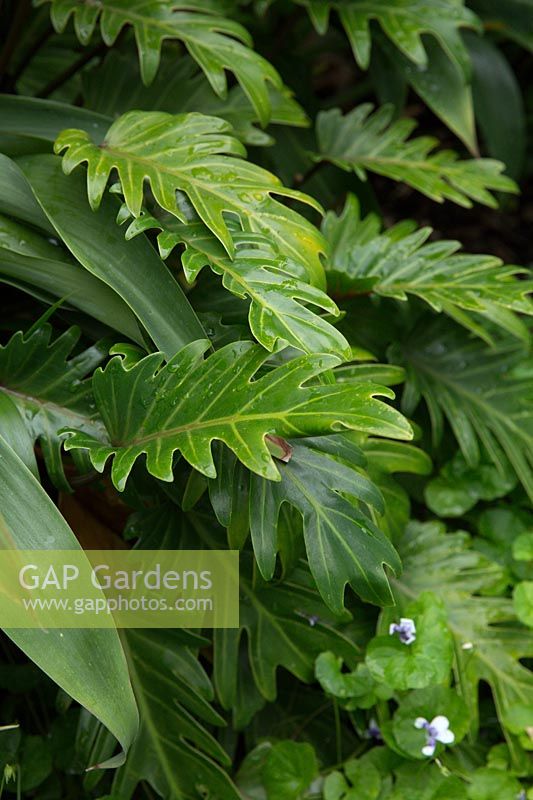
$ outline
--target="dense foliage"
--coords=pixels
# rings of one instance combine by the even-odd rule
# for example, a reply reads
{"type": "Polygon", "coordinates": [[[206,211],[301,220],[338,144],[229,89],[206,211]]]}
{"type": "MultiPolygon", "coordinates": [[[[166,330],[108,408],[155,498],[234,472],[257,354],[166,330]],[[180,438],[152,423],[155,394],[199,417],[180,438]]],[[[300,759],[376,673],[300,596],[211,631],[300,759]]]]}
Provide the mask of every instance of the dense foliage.
{"type": "Polygon", "coordinates": [[[19,0],[0,4],[0,303],[0,531],[2,547],[240,549],[240,629],[206,630],[6,630],[1,639],[0,796],[55,800],[302,800],[525,800],[533,797],[533,397],[531,261],[526,232],[533,219],[526,179],[531,178],[533,4],[528,0],[19,0]]]}

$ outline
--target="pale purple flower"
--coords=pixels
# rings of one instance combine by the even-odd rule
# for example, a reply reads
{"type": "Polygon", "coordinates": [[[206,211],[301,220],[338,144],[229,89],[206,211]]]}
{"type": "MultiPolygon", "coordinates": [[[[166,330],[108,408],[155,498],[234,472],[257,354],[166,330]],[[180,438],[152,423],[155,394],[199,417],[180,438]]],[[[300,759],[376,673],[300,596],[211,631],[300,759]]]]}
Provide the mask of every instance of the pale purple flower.
{"type": "Polygon", "coordinates": [[[453,743],[455,739],[455,735],[449,728],[449,721],[447,717],[441,715],[436,717],[430,722],[424,718],[420,717],[415,720],[414,725],[417,729],[423,729],[426,733],[426,745],[421,749],[424,755],[429,757],[433,756],[438,742],[445,744],[449,744],[453,743]]]}
{"type": "Polygon", "coordinates": [[[397,635],[402,643],[409,645],[413,643],[416,639],[416,629],[414,620],[407,618],[401,618],[399,623],[392,623],[389,627],[389,635],[397,635]]]}
{"type": "Polygon", "coordinates": [[[381,731],[375,719],[371,718],[368,725],[367,732],[366,732],[368,737],[374,739],[381,741],[382,740],[381,735],[381,731]]]}

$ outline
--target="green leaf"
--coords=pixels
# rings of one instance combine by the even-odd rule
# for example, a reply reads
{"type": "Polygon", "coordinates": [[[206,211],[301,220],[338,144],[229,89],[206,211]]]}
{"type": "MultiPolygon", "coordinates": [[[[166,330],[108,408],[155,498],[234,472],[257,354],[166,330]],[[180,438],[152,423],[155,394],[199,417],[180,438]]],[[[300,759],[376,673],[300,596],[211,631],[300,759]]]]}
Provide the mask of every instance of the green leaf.
{"type": "Polygon", "coordinates": [[[369,292],[403,301],[412,296],[422,299],[435,311],[445,313],[474,332],[486,338],[490,335],[480,328],[480,316],[492,321],[529,342],[529,329],[516,315],[519,313],[533,315],[533,303],[529,295],[533,290],[533,281],[517,279],[526,271],[513,266],[504,266],[500,259],[490,256],[457,253],[461,243],[454,241],[428,241],[433,231],[428,227],[416,230],[411,222],[404,221],[382,233],[374,215],[361,220],[359,204],[355,196],[349,195],[343,212],[339,217],[329,211],[322,227],[326,238],[331,244],[331,256],[326,268],[328,286],[336,298],[369,292]]]}
{"type": "Polygon", "coordinates": [[[515,765],[519,768],[524,768],[518,738],[505,727],[507,714],[516,706],[527,707],[533,705],[533,672],[520,662],[533,656],[533,640],[528,630],[517,622],[511,600],[506,598],[475,596],[480,592],[490,592],[501,580],[501,569],[471,548],[470,537],[464,533],[446,533],[442,523],[411,523],[397,545],[405,569],[400,579],[393,579],[394,590],[401,614],[405,603],[417,597],[420,592],[430,590],[442,598],[448,613],[448,623],[455,642],[455,671],[464,714],[468,718],[472,735],[476,735],[479,726],[478,707],[479,682],[484,682],[490,686],[499,719],[515,765]]]}
{"type": "Polygon", "coordinates": [[[411,761],[400,766],[395,772],[395,786],[393,794],[386,800],[428,800],[467,800],[467,791],[464,782],[457,776],[450,773],[447,769],[432,763],[417,764],[415,768],[411,761]]]}
{"type": "Polygon", "coordinates": [[[27,226],[0,215],[0,280],[10,283],[51,302],[56,299],[66,299],[62,307],[75,307],[138,343],[143,344],[138,324],[131,310],[115,292],[76,263],[57,242],[36,232],[27,226]]]}
{"type": "Polygon", "coordinates": [[[130,800],[140,780],[146,780],[161,797],[176,800],[205,797],[207,793],[223,800],[239,800],[237,789],[217,761],[227,766],[230,760],[222,747],[197,718],[208,724],[219,726],[225,723],[212,707],[213,689],[197,658],[197,653],[180,643],[180,634],[174,631],[129,630],[124,638],[124,646],[141,715],[141,729],[125,765],[116,775],[113,790],[121,800],[130,800]]]}
{"type": "Polygon", "coordinates": [[[20,413],[33,442],[40,442],[48,471],[57,487],[70,490],[65,476],[61,456],[62,437],[58,432],[68,426],[73,426],[89,435],[96,436],[101,435],[103,428],[97,414],[92,396],[91,380],[86,378],[105,357],[105,350],[96,345],[70,359],[70,355],[79,339],[79,330],[73,327],[52,341],[52,327],[45,325],[26,335],[20,331],[14,334],[5,346],[0,346],[0,393],[10,398],[20,413]]]}
{"type": "MultiPolygon", "coordinates": [[[[469,720],[467,710],[462,699],[455,690],[439,686],[413,691],[403,698],[393,718],[392,727],[392,732],[398,747],[412,758],[419,759],[428,758],[421,752],[426,743],[426,732],[416,728],[414,723],[417,718],[422,717],[429,721],[438,716],[442,715],[448,717],[450,730],[454,733],[455,738],[453,743],[447,746],[455,746],[464,738],[468,730],[469,720]]],[[[436,755],[441,755],[444,750],[444,744],[437,743],[436,755]]]]}
{"type": "Polygon", "coordinates": [[[511,464],[527,492],[533,499],[533,383],[526,373],[522,378],[520,369],[530,360],[528,351],[511,339],[503,339],[493,348],[489,348],[481,341],[473,337],[466,338],[460,328],[438,320],[428,322],[426,318],[399,347],[392,350],[392,360],[401,363],[407,370],[407,383],[402,402],[404,412],[410,416],[423,396],[430,413],[435,443],[440,442],[446,417],[468,465],[474,469],[480,462],[482,448],[504,476],[511,464]]]}
{"type": "Polygon", "coordinates": [[[203,328],[178,284],[170,274],[145,237],[138,237],[135,241],[126,242],[115,220],[119,207],[116,200],[109,196],[104,199],[98,212],[92,212],[87,202],[82,175],[67,178],[62,172],[60,159],[50,155],[29,156],[19,161],[28,186],[59,237],[82,266],[94,276],[112,288],[130,307],[155,343],[169,357],[186,344],[205,335],[203,328]]]}
{"type": "MultiPolygon", "coordinates": [[[[224,119],[231,124],[238,137],[248,145],[263,146],[273,143],[272,135],[256,126],[260,119],[240,86],[230,88],[225,98],[218,97],[191,57],[181,57],[178,62],[170,55],[164,57],[154,82],[148,88],[141,83],[136,61],[133,56],[111,50],[101,65],[83,75],[85,105],[97,112],[113,117],[131,110],[162,111],[174,114],[197,111],[224,119]]],[[[309,120],[303,109],[294,99],[289,89],[268,84],[268,91],[271,109],[270,124],[304,127],[309,126],[309,120]]],[[[65,124],[56,133],[67,127],[83,127],[83,125],[65,124]]]]}
{"type": "Polygon", "coordinates": [[[327,355],[303,356],[272,370],[261,378],[255,375],[269,356],[263,349],[248,342],[238,342],[228,345],[203,360],[209,343],[201,340],[186,347],[164,366],[162,353],[154,353],[133,364],[125,357],[114,356],[104,370],[96,371],[93,381],[95,401],[108,431],[108,442],[77,432],[66,443],[66,449],[86,448],[96,469],[102,471],[108,459],[113,455],[112,478],[119,491],[123,489],[133,464],[141,454],[146,453],[148,472],[162,480],[173,481],[173,455],[177,449],[194,468],[211,478],[217,476],[210,445],[214,438],[223,441],[249,469],[268,479],[281,480],[265,441],[266,434],[306,436],[329,432],[339,426],[405,438],[411,436],[409,424],[393,409],[373,397],[378,394],[389,396],[385,389],[364,383],[357,386],[303,385],[339,362],[336,357],[327,355]],[[204,406],[201,398],[210,398],[204,406]]]}
{"type": "Polygon", "coordinates": [[[33,735],[23,737],[19,757],[20,761],[19,766],[21,777],[21,788],[25,793],[30,792],[40,786],[52,772],[53,767],[49,741],[45,737],[33,735]]]}
{"type": "Polygon", "coordinates": [[[248,297],[250,301],[248,317],[250,328],[256,340],[271,352],[290,345],[304,352],[332,353],[348,358],[352,352],[345,337],[325,319],[317,314],[319,308],[336,317],[340,313],[335,303],[322,291],[307,284],[305,267],[279,255],[264,235],[252,233],[232,232],[236,258],[230,259],[221,244],[202,223],[183,224],[175,221],[162,223],[149,215],[143,215],[129,225],[125,238],[130,238],[149,228],[159,228],[158,244],[161,257],[166,259],[178,244],[186,245],[181,260],[185,276],[189,283],[193,283],[206,265],[223,278],[223,287],[238,297],[248,297]],[[315,306],[317,312],[311,310],[308,305],[315,306]]]}
{"type": "Polygon", "coordinates": [[[428,58],[427,66],[422,70],[409,59],[390,45],[384,38],[380,37],[378,54],[384,61],[383,69],[389,74],[394,71],[397,80],[402,79],[411,86],[423,101],[446,125],[449,129],[461,139],[472,154],[476,155],[478,151],[470,70],[463,69],[454,61],[450,59],[436,39],[425,38],[425,46],[428,58]]]}
{"type": "Polygon", "coordinates": [[[531,24],[532,7],[531,0],[507,0],[503,3],[498,0],[471,0],[470,4],[483,20],[487,28],[514,40],[524,47],[533,52],[533,32],[531,24]]]}
{"type": "Polygon", "coordinates": [[[478,535],[475,540],[476,549],[494,562],[501,565],[504,569],[504,585],[531,577],[530,565],[515,557],[515,546],[521,537],[526,536],[533,527],[533,515],[528,510],[508,505],[502,505],[483,510],[476,520],[476,531],[478,535]]]}
{"type": "MultiPolygon", "coordinates": [[[[395,635],[384,635],[374,638],[367,647],[366,663],[373,678],[397,690],[420,689],[447,682],[452,665],[453,649],[452,640],[447,624],[447,614],[443,602],[432,593],[428,592],[420,595],[416,601],[408,605],[403,612],[406,617],[413,620],[416,626],[416,639],[412,644],[406,645],[395,635]]],[[[396,621],[396,612],[386,612],[387,621],[396,621]]]]}
{"type": "Polygon", "coordinates": [[[273,575],[278,544],[277,531],[281,506],[288,503],[299,511],[303,518],[303,528],[306,551],[310,568],[324,601],[336,614],[343,610],[345,585],[349,584],[362,598],[370,602],[388,604],[391,600],[389,585],[383,567],[384,563],[395,573],[400,572],[401,566],[394,549],[387,538],[356,503],[353,498],[383,510],[381,496],[371,482],[353,467],[365,463],[360,450],[338,436],[300,441],[290,441],[292,451],[289,463],[278,465],[282,480],[277,484],[252,475],[250,487],[250,530],[258,565],[264,577],[269,580],[273,575]]]}
{"type": "Polygon", "coordinates": [[[29,432],[24,419],[17,406],[13,401],[5,392],[0,390],[0,434],[36,479],[40,480],[39,473],[34,451],[34,442],[32,437],[29,432]]]}
{"type": "Polygon", "coordinates": [[[521,794],[521,786],[517,779],[508,773],[500,770],[488,768],[483,768],[475,771],[471,777],[471,782],[468,789],[468,796],[469,800],[492,800],[495,796],[500,800],[516,800],[521,794]]]}
{"type": "Polygon", "coordinates": [[[358,664],[355,670],[348,672],[342,671],[343,661],[331,652],[324,652],[319,655],[316,661],[315,668],[316,677],[325,693],[334,697],[339,700],[343,708],[349,711],[359,708],[367,709],[372,707],[382,700],[390,699],[394,692],[382,683],[377,683],[371,675],[367,666],[363,663],[358,664]]]}
{"type": "Polygon", "coordinates": [[[371,763],[367,763],[363,760],[353,760],[347,761],[344,765],[344,774],[351,784],[347,783],[343,775],[338,772],[334,772],[327,776],[324,783],[324,800],[361,800],[378,800],[382,786],[382,782],[378,768],[371,763]]]}
{"type": "Polygon", "coordinates": [[[12,157],[34,153],[49,153],[53,144],[60,132],[66,128],[74,127],[90,132],[97,143],[102,141],[112,121],[112,116],[107,117],[89,110],[64,103],[30,97],[0,94],[0,151],[12,157]]]}
{"type": "Polygon", "coordinates": [[[475,113],[489,154],[505,163],[507,173],[517,180],[522,172],[526,149],[526,120],[521,88],[511,66],[502,51],[487,37],[482,37],[471,34],[466,39],[473,66],[473,90],[475,113]],[[497,109],[505,106],[505,114],[498,113],[497,109]]]}
{"type": "MultiPolygon", "coordinates": [[[[5,632],[29,658],[69,695],[86,708],[106,726],[120,743],[124,751],[128,750],[137,733],[138,717],[124,656],[116,629],[10,629],[5,632]]],[[[79,549],[79,544],[65,521],[44,490],[0,435],[0,532],[4,546],[20,549],[79,549]]],[[[117,766],[125,760],[123,753],[99,766],[117,766]]]]}
{"type": "Polygon", "coordinates": [[[214,91],[224,98],[227,90],[226,70],[233,72],[255,109],[263,125],[269,121],[270,107],[267,83],[280,87],[281,80],[276,70],[262,57],[250,49],[251,37],[241,25],[218,12],[220,4],[211,4],[198,0],[99,0],[97,6],[89,0],[37,0],[37,6],[51,1],[51,16],[55,29],[60,32],[64,30],[69,19],[73,14],[76,33],[82,44],[88,44],[99,20],[102,38],[107,46],[112,46],[125,26],[131,24],[134,28],[143,82],[148,85],[154,78],[159,66],[162,44],[165,39],[177,39],[183,43],[192,57],[204,71],[214,91]]]}
{"type": "MultiPolygon", "coordinates": [[[[343,633],[342,624],[348,621],[349,615],[345,612],[343,617],[336,616],[323,604],[307,572],[299,567],[283,583],[252,586],[246,574],[241,570],[241,585],[240,630],[218,629],[214,633],[215,656],[215,683],[222,705],[228,709],[234,704],[238,678],[237,671],[239,645],[243,632],[246,631],[249,661],[256,686],[263,697],[269,701],[275,700],[277,692],[276,681],[278,668],[282,667],[304,683],[312,683],[314,679],[314,661],[322,651],[333,651],[353,666],[358,656],[358,649],[348,631],[343,633]]],[[[248,564],[242,557],[241,563],[248,564]]]]}
{"type": "Polygon", "coordinates": [[[513,558],[517,560],[529,561],[533,561],[533,532],[526,532],[528,533],[523,533],[518,536],[513,543],[513,558]]]}
{"type": "MultiPolygon", "coordinates": [[[[226,462],[211,493],[212,501],[221,523],[230,529],[235,526],[235,518],[241,514],[242,505],[230,502],[237,486],[246,487],[249,492],[246,533],[249,525],[255,556],[262,576],[267,580],[272,579],[276,564],[276,554],[284,546],[280,532],[283,528],[282,509],[286,504],[297,510],[303,519],[303,535],[309,566],[324,602],[338,615],[343,611],[345,585],[349,584],[362,598],[375,603],[390,603],[391,595],[383,565],[387,564],[394,572],[399,572],[401,565],[390,542],[360,506],[360,502],[383,510],[381,494],[360,469],[364,464],[364,456],[359,448],[341,434],[311,439],[289,440],[286,463],[278,462],[278,469],[282,479],[278,482],[268,481],[256,475],[245,476],[231,463],[226,462]]],[[[292,540],[300,537],[298,529],[293,522],[289,534],[292,540]]]]}
{"type": "Polygon", "coordinates": [[[161,112],[131,112],[123,115],[112,124],[102,145],[96,146],[87,133],[79,130],[66,130],[57,138],[55,152],[67,151],[63,158],[63,168],[68,174],[83,161],[88,163],[87,184],[89,200],[93,209],[99,208],[110,173],[115,169],[120,179],[125,201],[130,212],[137,218],[142,212],[144,182],[148,181],[157,204],[183,222],[187,222],[187,212],[176,198],[176,191],[184,193],[202,220],[221,242],[232,258],[236,249],[223,213],[236,215],[244,230],[259,232],[270,238],[283,255],[304,263],[309,272],[310,281],[319,285],[324,281],[320,258],[324,243],[319,232],[304,218],[271,196],[279,195],[299,200],[320,210],[319,204],[307,195],[284,187],[277,177],[253,163],[242,160],[245,150],[233,133],[231,126],[223,120],[197,113],[172,115],[161,112]]]}
{"type": "MultiPolygon", "coordinates": [[[[422,34],[430,34],[438,40],[450,58],[466,69],[468,62],[468,56],[459,32],[460,27],[479,27],[479,20],[464,4],[462,0],[386,0],[334,0],[323,3],[324,10],[317,19],[317,28],[321,33],[327,25],[327,7],[335,8],[338,12],[359,66],[367,69],[370,59],[371,41],[370,20],[377,20],[385,33],[398,48],[410,59],[422,68],[427,64],[427,57],[422,34]]],[[[299,0],[303,5],[312,6],[312,0],[299,0]]]]}
{"type": "Polygon", "coordinates": [[[478,467],[472,468],[468,464],[459,450],[452,460],[445,464],[437,477],[432,479],[426,486],[424,494],[427,505],[436,514],[443,517],[456,517],[461,516],[471,509],[481,500],[493,500],[504,496],[515,488],[517,481],[515,476],[509,471],[503,475],[494,464],[480,462],[478,467]]]}
{"type": "Polygon", "coordinates": [[[518,619],[526,625],[533,628],[533,581],[525,581],[520,583],[514,588],[513,597],[514,608],[518,619]]]}
{"type": "Polygon", "coordinates": [[[268,800],[298,800],[303,796],[318,772],[318,765],[314,750],[310,744],[290,741],[281,741],[272,746],[263,769],[263,778],[268,800]]]}
{"type": "Polygon", "coordinates": [[[434,137],[424,136],[412,139],[408,138],[416,125],[414,121],[406,118],[393,121],[394,110],[392,106],[384,106],[373,112],[374,106],[366,102],[344,116],[338,108],[318,113],[316,126],[320,157],[347,171],[352,171],[364,181],[368,170],[389,178],[406,183],[438,203],[448,199],[467,208],[472,206],[472,200],[496,208],[497,202],[489,190],[517,193],[516,183],[501,173],[504,167],[503,163],[490,159],[476,159],[460,160],[453,150],[442,150],[437,153],[432,153],[438,143],[434,137]]]}

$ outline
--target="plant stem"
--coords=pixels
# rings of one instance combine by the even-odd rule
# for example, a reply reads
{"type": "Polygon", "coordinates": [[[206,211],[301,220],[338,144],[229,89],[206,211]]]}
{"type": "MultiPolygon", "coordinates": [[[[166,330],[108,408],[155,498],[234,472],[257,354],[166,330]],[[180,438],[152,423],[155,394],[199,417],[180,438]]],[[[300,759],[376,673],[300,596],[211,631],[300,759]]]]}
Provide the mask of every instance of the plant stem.
{"type": "Polygon", "coordinates": [[[9,64],[14,51],[17,47],[20,35],[23,31],[24,25],[31,9],[31,4],[30,0],[19,0],[17,8],[5,43],[0,54],[0,75],[3,84],[9,64]]]}
{"type": "Polygon", "coordinates": [[[53,27],[49,24],[34,43],[32,47],[28,49],[26,53],[19,63],[11,78],[13,86],[15,86],[17,82],[28,66],[41,48],[47,41],[54,32],[53,27]]]}
{"type": "Polygon", "coordinates": [[[340,713],[338,701],[336,698],[333,698],[333,705],[335,724],[336,748],[336,754],[337,762],[340,763],[342,762],[342,750],[341,727],[340,713]]]}
{"type": "Polygon", "coordinates": [[[35,96],[39,98],[46,98],[56,90],[62,86],[81,69],[94,58],[98,56],[107,50],[107,46],[102,43],[87,51],[77,60],[59,75],[52,80],[42,89],[35,96]]]}

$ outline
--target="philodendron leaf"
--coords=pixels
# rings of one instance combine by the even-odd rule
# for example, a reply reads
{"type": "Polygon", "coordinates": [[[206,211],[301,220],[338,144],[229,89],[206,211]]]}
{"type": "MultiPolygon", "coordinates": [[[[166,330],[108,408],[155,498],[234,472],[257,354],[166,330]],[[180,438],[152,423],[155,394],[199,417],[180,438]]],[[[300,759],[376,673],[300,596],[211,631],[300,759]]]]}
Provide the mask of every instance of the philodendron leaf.
{"type": "MultiPolygon", "coordinates": [[[[347,583],[364,599],[374,603],[389,604],[392,596],[383,567],[386,563],[396,574],[402,568],[390,540],[382,531],[383,499],[379,490],[383,477],[380,470],[424,471],[429,461],[415,448],[408,446],[403,454],[400,443],[374,439],[367,441],[369,457],[376,465],[371,481],[367,478],[365,453],[346,433],[326,436],[288,440],[288,458],[277,465],[282,479],[277,483],[246,472],[228,451],[220,452],[217,461],[217,480],[209,482],[211,501],[220,523],[228,529],[228,539],[235,546],[242,547],[250,529],[255,558],[262,576],[269,581],[274,576],[278,552],[284,565],[287,540],[296,551],[303,539],[309,565],[323,599],[332,610],[339,614],[343,607],[345,587],[347,583]],[[303,538],[293,516],[286,534],[284,511],[293,510],[302,520],[303,538]],[[235,531],[242,529],[244,535],[240,541],[235,540],[235,531]],[[242,502],[243,492],[249,498],[242,502]]],[[[396,508],[397,500],[394,496],[391,511],[396,508]]]]}
{"type": "Polygon", "coordinates": [[[107,46],[113,45],[124,26],[131,24],[134,28],[143,82],[148,84],[153,80],[159,66],[162,44],[165,39],[176,39],[182,41],[191,55],[204,71],[215,92],[224,98],[227,90],[225,70],[232,71],[253,105],[263,125],[269,121],[270,105],[267,82],[279,88],[282,84],[281,79],[272,65],[250,48],[251,38],[243,26],[224,15],[224,3],[207,3],[203,0],[101,0],[96,4],[91,0],[37,0],[37,6],[52,2],[51,16],[55,29],[63,32],[70,17],[74,15],[74,26],[79,39],[84,45],[89,42],[99,20],[102,37],[107,46]]]}
{"type": "Polygon", "coordinates": [[[141,780],[147,781],[160,796],[172,800],[186,800],[210,796],[223,800],[240,800],[240,795],[227,774],[219,764],[227,766],[229,762],[227,753],[201,723],[219,726],[225,723],[211,705],[214,693],[209,680],[198,660],[198,654],[182,644],[177,631],[129,630],[123,640],[133,684],[141,714],[141,728],[126,764],[120,769],[115,778],[113,789],[121,800],[130,800],[141,780]]]}
{"type": "Polygon", "coordinates": [[[428,241],[433,231],[428,227],[417,230],[414,224],[404,221],[383,232],[375,214],[361,220],[359,201],[351,194],[340,217],[330,211],[323,222],[323,231],[331,247],[330,258],[326,268],[328,287],[335,297],[355,295],[367,292],[404,301],[417,296],[436,311],[443,312],[482,337],[490,338],[481,320],[490,320],[524,340],[529,341],[529,327],[519,319],[518,314],[533,315],[533,304],[530,295],[533,290],[533,281],[520,278],[528,272],[517,267],[503,265],[500,259],[490,256],[459,253],[460,243],[455,241],[428,241]]]}
{"type": "MultiPolygon", "coordinates": [[[[71,697],[85,707],[106,726],[120,743],[124,752],[99,766],[119,766],[137,733],[138,715],[124,656],[116,629],[7,629],[6,633],[41,669],[71,697]]],[[[64,519],[41,486],[0,435],[0,537],[3,548],[32,549],[79,550],[80,546],[64,519]]]]}
{"type": "Polygon", "coordinates": [[[407,380],[402,402],[404,412],[411,416],[423,397],[429,410],[435,443],[440,443],[447,418],[468,465],[474,468],[479,465],[482,454],[486,453],[502,475],[506,475],[510,463],[529,495],[533,499],[533,384],[527,370],[531,360],[529,349],[507,336],[490,349],[480,338],[466,337],[460,328],[445,321],[424,318],[402,344],[391,348],[391,359],[407,369],[407,380]]]}
{"type": "Polygon", "coordinates": [[[40,443],[47,468],[56,486],[69,491],[61,459],[61,436],[58,432],[67,426],[73,426],[89,435],[98,436],[104,432],[93,401],[91,382],[87,377],[106,355],[106,350],[97,344],[69,359],[71,353],[79,338],[79,330],[73,327],[53,340],[51,327],[47,323],[26,335],[19,331],[13,335],[5,345],[0,347],[0,392],[10,398],[18,409],[34,442],[40,443]]]}
{"type": "Polygon", "coordinates": [[[350,357],[351,349],[343,334],[317,313],[320,309],[336,317],[340,313],[334,301],[324,292],[305,282],[306,272],[302,265],[278,254],[264,235],[254,233],[232,232],[236,250],[234,260],[229,257],[221,244],[205,225],[198,223],[183,224],[176,221],[162,223],[150,215],[144,215],[130,223],[126,233],[128,239],[149,228],[161,229],[157,239],[161,257],[166,259],[176,246],[182,244],[186,247],[181,257],[184,273],[189,283],[193,283],[206,264],[217,274],[221,275],[223,286],[238,297],[247,297],[250,301],[248,317],[250,328],[257,341],[271,352],[289,345],[305,352],[330,352],[346,358],[350,357]],[[316,312],[308,307],[315,306],[316,312]]]}
{"type": "Polygon", "coordinates": [[[302,262],[308,270],[310,280],[317,285],[323,284],[323,271],[319,256],[324,248],[322,237],[318,230],[299,214],[278,201],[271,195],[280,195],[304,202],[320,210],[319,204],[307,195],[284,187],[278,178],[261,167],[242,159],[246,152],[230,125],[222,119],[197,113],[174,115],[158,112],[131,111],[118,118],[110,127],[102,145],[96,145],[85,131],[72,129],[63,131],[55,142],[56,153],[67,151],[63,158],[63,167],[67,174],[84,161],[88,163],[87,184],[90,204],[94,209],[99,206],[110,174],[114,169],[118,173],[127,207],[136,218],[142,213],[144,181],[149,183],[155,199],[160,206],[183,222],[188,222],[187,213],[176,197],[176,191],[185,194],[202,220],[221,242],[230,256],[234,256],[235,246],[224,213],[236,215],[245,230],[259,232],[270,238],[282,255],[302,262]]]}
{"type": "Polygon", "coordinates": [[[340,617],[331,613],[321,600],[307,571],[299,566],[284,583],[254,586],[241,570],[241,584],[240,629],[217,629],[214,636],[215,650],[215,665],[214,680],[222,705],[230,709],[235,701],[237,693],[239,641],[246,630],[249,662],[256,686],[265,699],[273,701],[277,695],[276,676],[278,668],[282,667],[307,684],[314,680],[314,661],[322,651],[332,651],[353,667],[358,656],[358,649],[349,635],[342,630],[342,625],[350,620],[347,613],[340,617]]]}
{"type": "Polygon", "coordinates": [[[323,599],[336,614],[343,610],[345,585],[349,584],[364,600],[385,605],[391,602],[390,590],[383,566],[388,565],[395,574],[400,572],[401,564],[390,541],[361,509],[359,502],[373,506],[383,512],[382,498],[379,491],[357,468],[365,463],[361,451],[339,436],[291,441],[292,452],[289,462],[280,464],[281,481],[277,484],[252,474],[250,486],[250,525],[252,540],[258,564],[265,578],[270,579],[274,571],[278,542],[277,533],[281,507],[285,502],[297,509],[303,517],[303,532],[309,565],[323,599]]]}
{"type": "Polygon", "coordinates": [[[94,467],[102,472],[108,459],[113,456],[112,478],[118,489],[122,490],[133,465],[141,454],[146,453],[148,472],[162,480],[171,481],[174,452],[179,451],[194,468],[211,478],[217,476],[210,445],[216,439],[224,442],[249,469],[266,478],[281,480],[268,448],[265,435],[318,435],[339,427],[353,428],[392,437],[411,438],[411,430],[406,420],[391,407],[375,399],[375,395],[391,396],[389,391],[371,384],[359,384],[355,386],[308,384],[312,379],[339,363],[339,359],[330,355],[302,356],[272,370],[260,378],[256,375],[269,356],[263,349],[248,342],[235,342],[203,359],[210,342],[201,340],[184,348],[164,366],[162,353],[151,354],[134,364],[128,357],[114,356],[104,370],[96,371],[93,380],[94,399],[109,434],[105,440],[76,431],[65,445],[67,449],[80,448],[87,449],[94,467]]]}
{"type": "Polygon", "coordinates": [[[310,13],[318,31],[323,33],[327,27],[329,9],[336,9],[348,37],[358,64],[363,68],[368,68],[371,49],[371,36],[370,21],[377,20],[385,33],[398,48],[411,60],[422,69],[427,63],[427,56],[422,35],[430,34],[437,39],[449,56],[465,70],[468,65],[468,55],[459,32],[460,27],[478,28],[480,24],[475,14],[464,6],[463,0],[387,0],[358,0],[354,2],[338,0],[296,0],[301,4],[309,7],[310,13]]]}
{"type": "MultiPolygon", "coordinates": [[[[447,613],[443,602],[431,592],[425,592],[414,602],[408,605],[401,614],[414,621],[416,628],[416,640],[410,644],[403,643],[397,636],[386,633],[375,638],[367,646],[366,663],[373,678],[397,690],[420,689],[434,685],[443,684],[448,680],[452,666],[453,650],[452,638],[447,625],[447,613]]],[[[389,622],[394,619],[396,612],[391,610],[384,613],[385,620],[389,622]]],[[[381,627],[386,629],[387,625],[382,623],[381,627]]]]}
{"type": "Polygon", "coordinates": [[[365,180],[369,171],[406,183],[435,201],[451,200],[464,207],[471,207],[473,200],[495,208],[498,204],[489,190],[517,193],[517,185],[509,178],[501,173],[506,165],[491,159],[478,159],[460,160],[453,150],[444,150],[432,153],[439,141],[432,137],[425,136],[412,139],[408,138],[416,126],[415,121],[405,118],[394,121],[394,107],[389,105],[383,106],[373,113],[374,107],[370,102],[359,106],[344,116],[338,108],[320,112],[317,118],[317,133],[320,157],[333,163],[342,169],[355,172],[360,179],[365,180]]]}
{"type": "MultiPolygon", "coordinates": [[[[260,118],[240,86],[236,85],[230,88],[225,98],[218,97],[192,58],[183,56],[177,61],[171,53],[164,55],[156,78],[149,87],[143,85],[139,78],[138,66],[134,54],[110,50],[101,65],[82,74],[85,106],[98,112],[115,116],[130,110],[163,111],[176,114],[196,111],[223,118],[232,125],[238,137],[247,145],[262,146],[272,144],[274,140],[272,134],[256,126],[260,118]]],[[[287,87],[279,87],[269,84],[268,90],[271,107],[270,125],[306,127],[310,124],[304,109],[296,101],[287,87]]],[[[69,124],[68,127],[83,127],[83,125],[69,124]]],[[[0,111],[3,100],[0,96],[0,111]]]]}

